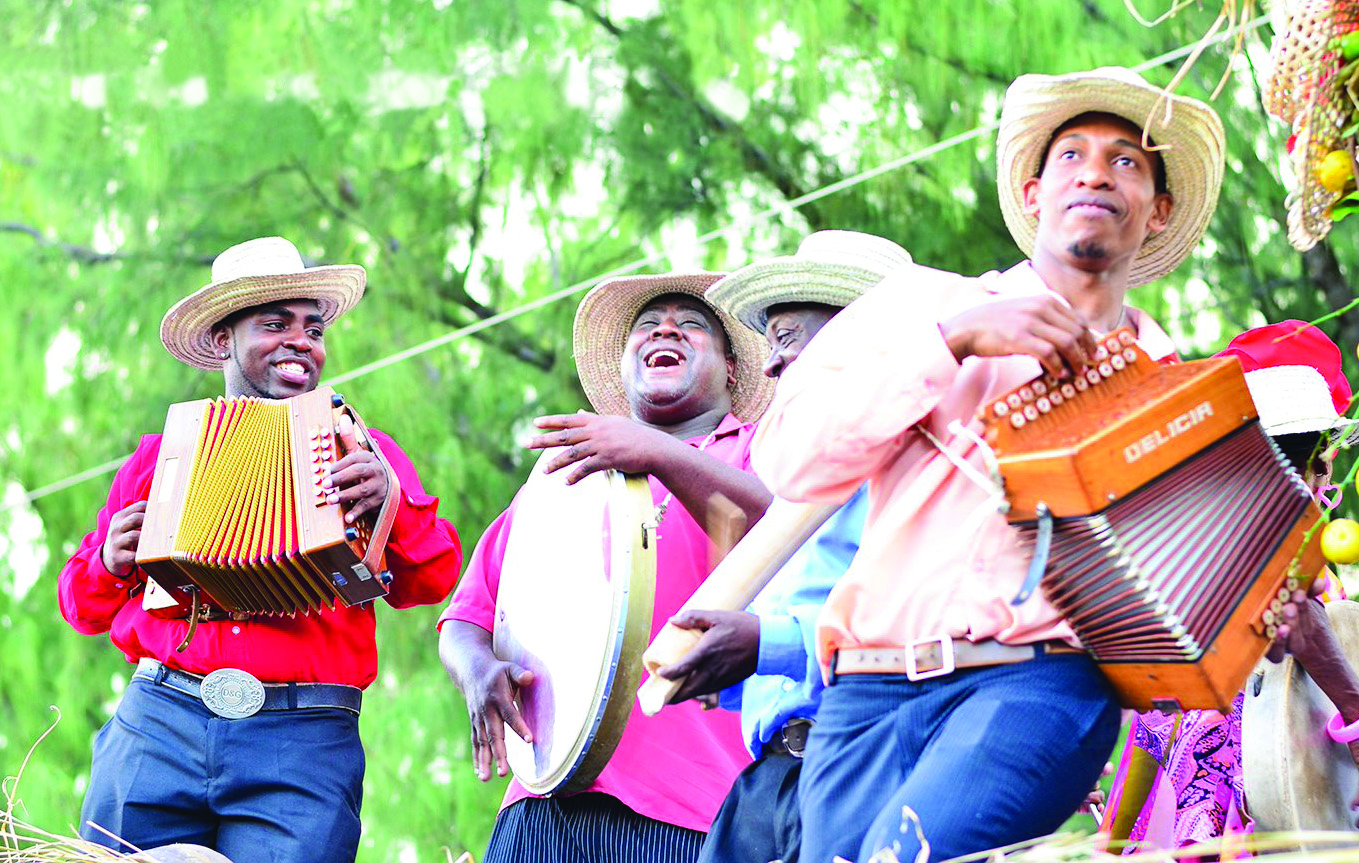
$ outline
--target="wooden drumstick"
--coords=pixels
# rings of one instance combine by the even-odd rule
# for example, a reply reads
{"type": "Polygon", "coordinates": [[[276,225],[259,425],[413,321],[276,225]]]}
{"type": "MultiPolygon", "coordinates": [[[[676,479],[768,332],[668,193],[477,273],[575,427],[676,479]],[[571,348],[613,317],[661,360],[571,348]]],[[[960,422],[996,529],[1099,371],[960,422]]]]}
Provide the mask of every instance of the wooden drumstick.
{"type": "MultiPolygon", "coordinates": [[[[802,544],[839,508],[840,504],[795,503],[775,498],[762,517],[729,552],[695,591],[681,609],[741,610],[747,606],[802,544]]],[[[702,632],[683,629],[667,622],[643,655],[643,664],[650,676],[638,690],[639,704],[646,715],[655,715],[678,691],[684,679],[673,680],[657,676],[656,669],[679,661],[696,645],[702,632]]]]}

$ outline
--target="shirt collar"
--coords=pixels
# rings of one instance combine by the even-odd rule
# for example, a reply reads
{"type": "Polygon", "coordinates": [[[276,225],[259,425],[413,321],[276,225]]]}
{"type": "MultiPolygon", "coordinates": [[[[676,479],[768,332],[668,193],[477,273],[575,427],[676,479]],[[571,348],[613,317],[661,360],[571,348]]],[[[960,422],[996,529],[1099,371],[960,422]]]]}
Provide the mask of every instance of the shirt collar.
{"type": "MultiPolygon", "coordinates": [[[[984,289],[990,293],[1021,295],[1047,293],[1067,302],[1047,285],[1033,267],[1031,261],[1025,260],[1003,272],[991,271],[980,276],[984,289]]],[[[1128,304],[1129,320],[1137,334],[1138,345],[1154,360],[1161,361],[1177,356],[1177,350],[1167,333],[1149,314],[1128,304]]]]}
{"type": "MultiPolygon", "coordinates": [[[[710,435],[714,441],[740,432],[754,425],[753,423],[745,423],[729,412],[722,420],[717,427],[710,435]]],[[[696,446],[700,445],[709,435],[699,435],[686,439],[686,442],[696,446]]]]}

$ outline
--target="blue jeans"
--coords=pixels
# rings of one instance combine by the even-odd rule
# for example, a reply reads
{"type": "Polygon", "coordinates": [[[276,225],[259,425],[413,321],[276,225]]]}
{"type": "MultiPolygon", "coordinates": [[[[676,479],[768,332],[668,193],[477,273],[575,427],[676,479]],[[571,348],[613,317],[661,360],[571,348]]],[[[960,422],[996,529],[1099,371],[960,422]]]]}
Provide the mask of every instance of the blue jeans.
{"type": "Polygon", "coordinates": [[[95,737],[92,772],[81,815],[81,835],[87,840],[126,851],[107,835],[86,825],[90,820],[142,849],[179,842],[213,847],[236,863],[342,863],[355,859],[360,829],[359,815],[365,762],[355,714],[333,708],[262,712],[244,719],[230,720],[215,716],[198,699],[141,678],[132,679],[114,715],[95,737]]]}
{"type": "Polygon", "coordinates": [[[932,680],[911,683],[902,675],[845,675],[825,691],[808,743],[799,789],[803,824],[802,863],[829,863],[835,854],[864,863],[880,848],[894,848],[900,861],[913,861],[919,848],[915,827],[904,806],[917,815],[933,862],[1052,833],[1074,812],[1095,783],[1115,743],[1121,715],[1107,683],[1090,659],[1081,654],[1053,654],[1014,664],[963,670],[932,680]]]}

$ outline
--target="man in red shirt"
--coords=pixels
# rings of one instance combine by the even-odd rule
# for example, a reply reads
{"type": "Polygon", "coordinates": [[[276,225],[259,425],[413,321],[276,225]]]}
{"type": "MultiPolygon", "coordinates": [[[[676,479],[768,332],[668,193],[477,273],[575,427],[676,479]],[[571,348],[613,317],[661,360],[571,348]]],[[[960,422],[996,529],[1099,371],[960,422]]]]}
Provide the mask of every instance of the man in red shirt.
{"type": "MultiPolygon", "coordinates": [[[[134,562],[162,435],[144,435],[132,457],[119,470],[96,524],[59,575],[62,616],[83,634],[110,632],[112,640],[137,667],[116,712],[96,737],[91,776],[80,821],[85,839],[117,847],[109,833],[141,848],[184,841],[215,848],[236,861],[352,861],[357,849],[364,757],[357,724],[362,691],[376,676],[375,614],[371,603],[296,616],[201,616],[190,637],[188,614],[156,615],[142,608],[146,578],[134,562]],[[201,686],[204,676],[223,669],[263,699],[258,713],[232,719],[211,709],[201,686]]],[[[176,304],[162,320],[161,340],[173,355],[192,366],[223,371],[226,395],[284,399],[314,390],[326,360],[325,329],[362,297],[366,272],[357,265],[306,268],[295,246],[281,238],[261,238],[230,248],[213,263],[213,282],[176,304]]],[[[437,516],[437,499],[425,493],[409,459],[390,437],[372,428],[371,436],[398,478],[401,492],[386,552],[392,576],[387,601],[396,608],[441,602],[453,587],[462,561],[454,525],[437,516]]],[[[383,505],[388,479],[371,452],[358,448],[334,464],[328,480],[349,521],[383,505]]]]}

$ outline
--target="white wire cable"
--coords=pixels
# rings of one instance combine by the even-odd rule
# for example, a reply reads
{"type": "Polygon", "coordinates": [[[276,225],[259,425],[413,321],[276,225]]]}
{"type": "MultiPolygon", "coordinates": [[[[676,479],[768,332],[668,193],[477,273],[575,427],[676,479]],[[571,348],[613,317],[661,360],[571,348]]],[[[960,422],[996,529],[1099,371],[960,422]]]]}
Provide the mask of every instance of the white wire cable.
{"type": "MultiPolygon", "coordinates": [[[[666,253],[658,251],[511,309],[472,323],[345,372],[326,381],[324,385],[338,385],[378,371],[480,332],[581,292],[607,278],[629,274],[666,258],[666,253]]],[[[1000,123],[995,120],[863,171],[702,234],[694,240],[697,245],[705,245],[729,231],[765,221],[926,158],[994,131],[1000,123]]],[[[126,456],[88,469],[63,479],[36,488],[17,499],[0,504],[0,513],[117,470],[127,460],[126,456]]],[[[1269,15],[1263,15],[1224,31],[1205,42],[1200,40],[1165,53],[1131,68],[1139,72],[1186,57],[1201,47],[1220,43],[1256,29],[1268,22],[1269,15]]]]}

